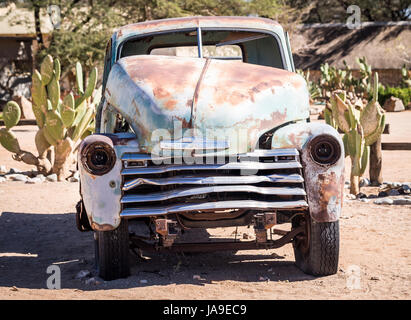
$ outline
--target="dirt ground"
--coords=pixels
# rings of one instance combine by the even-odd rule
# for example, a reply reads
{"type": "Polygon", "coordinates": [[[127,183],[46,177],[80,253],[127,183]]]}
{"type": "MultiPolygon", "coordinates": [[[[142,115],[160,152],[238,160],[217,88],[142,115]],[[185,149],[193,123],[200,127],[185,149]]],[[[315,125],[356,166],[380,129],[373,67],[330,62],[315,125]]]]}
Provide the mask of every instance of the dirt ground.
{"type": "MultiPolygon", "coordinates": [[[[80,233],[75,226],[74,207],[79,198],[77,183],[62,182],[56,183],[46,182],[40,185],[33,185],[20,182],[0,182],[0,299],[257,299],[410,299],[411,287],[411,253],[409,248],[411,224],[411,206],[382,206],[348,199],[344,204],[340,225],[341,238],[339,271],[335,275],[317,278],[305,274],[295,267],[291,244],[274,250],[205,253],[192,255],[172,254],[146,254],[145,259],[133,257],[132,274],[129,278],[106,282],[100,279],[90,284],[75,278],[82,269],[93,272],[94,252],[92,233],[80,233]],[[47,267],[53,264],[58,265],[61,271],[61,290],[47,290],[47,267]]],[[[411,151],[383,151],[383,176],[386,181],[411,181],[411,151]]],[[[411,142],[410,129],[411,111],[397,113],[389,113],[387,122],[391,124],[391,135],[383,135],[383,141],[400,142],[411,142]]],[[[33,150],[34,127],[26,126],[15,130],[23,149],[33,150]]],[[[26,165],[12,161],[10,153],[0,148],[0,164],[20,169],[29,169],[26,165]]],[[[208,229],[212,236],[218,238],[231,237],[235,228],[208,229]]],[[[241,228],[237,234],[252,234],[251,229],[241,228]]],[[[367,193],[375,190],[368,188],[362,188],[367,193]]],[[[281,229],[290,228],[286,224],[281,229]]]]}

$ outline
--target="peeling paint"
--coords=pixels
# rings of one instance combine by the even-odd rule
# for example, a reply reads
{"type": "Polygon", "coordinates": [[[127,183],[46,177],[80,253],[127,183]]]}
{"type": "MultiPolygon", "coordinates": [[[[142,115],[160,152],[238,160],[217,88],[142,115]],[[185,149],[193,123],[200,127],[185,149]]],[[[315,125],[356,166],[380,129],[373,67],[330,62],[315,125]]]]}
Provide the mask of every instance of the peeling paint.
{"type": "Polygon", "coordinates": [[[285,147],[294,147],[300,150],[304,169],[305,182],[310,214],[315,221],[320,222],[326,222],[337,221],[340,216],[343,203],[344,169],[344,149],[342,141],[339,134],[335,129],[328,125],[320,123],[301,123],[297,124],[292,124],[281,128],[276,131],[273,136],[272,143],[272,148],[285,147]],[[331,135],[339,142],[342,153],[340,157],[335,164],[329,166],[319,165],[314,161],[309,153],[309,142],[315,137],[324,134],[331,135]]]}
{"type": "Polygon", "coordinates": [[[208,60],[197,58],[190,58],[140,55],[120,59],[113,67],[108,78],[107,86],[112,92],[111,96],[106,96],[108,103],[115,109],[122,113],[132,126],[137,135],[139,145],[148,152],[152,152],[151,133],[158,128],[169,130],[174,139],[182,138],[173,135],[174,121],[181,120],[184,128],[191,128],[205,136],[207,129],[223,130],[227,132],[231,130],[247,130],[247,143],[229,151],[233,153],[248,152],[255,148],[261,134],[285,122],[309,118],[308,92],[303,80],[299,75],[285,70],[233,61],[208,60]]]}
{"type": "Polygon", "coordinates": [[[128,134],[94,134],[85,138],[80,145],[78,154],[81,158],[82,151],[87,145],[97,141],[105,142],[114,148],[117,158],[114,167],[106,174],[99,176],[89,174],[84,168],[80,159],[78,159],[81,188],[81,194],[90,224],[94,230],[102,231],[113,230],[120,224],[120,217],[121,205],[120,201],[122,193],[121,190],[121,177],[120,173],[122,166],[121,158],[124,152],[134,152],[139,150],[134,135],[128,134]],[[110,186],[110,181],[115,181],[115,189],[110,186]]]}

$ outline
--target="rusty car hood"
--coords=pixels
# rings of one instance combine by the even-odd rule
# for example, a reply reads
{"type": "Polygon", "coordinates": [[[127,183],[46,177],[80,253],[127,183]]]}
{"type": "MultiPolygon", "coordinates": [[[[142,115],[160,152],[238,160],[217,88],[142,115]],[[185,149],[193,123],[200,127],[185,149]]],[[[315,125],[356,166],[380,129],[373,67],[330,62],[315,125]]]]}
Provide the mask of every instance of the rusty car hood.
{"type": "Polygon", "coordinates": [[[153,151],[152,135],[155,130],[164,129],[169,132],[172,140],[180,139],[182,134],[186,136],[216,136],[231,140],[229,153],[248,152],[254,150],[261,135],[269,130],[287,122],[307,119],[309,115],[309,96],[305,80],[297,74],[279,69],[235,61],[195,58],[140,55],[122,58],[111,69],[105,91],[106,102],[123,115],[136,133],[141,150],[148,153],[153,151]],[[180,131],[176,130],[180,125],[184,129],[180,131]]]}

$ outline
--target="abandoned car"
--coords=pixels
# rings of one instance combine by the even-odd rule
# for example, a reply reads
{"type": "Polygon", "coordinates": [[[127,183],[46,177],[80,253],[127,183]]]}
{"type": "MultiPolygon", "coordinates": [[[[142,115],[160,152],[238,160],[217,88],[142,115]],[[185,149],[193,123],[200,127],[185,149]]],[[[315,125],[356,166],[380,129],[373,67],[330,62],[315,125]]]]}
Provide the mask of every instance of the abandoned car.
{"type": "Polygon", "coordinates": [[[339,220],[343,198],[344,148],[338,132],[329,125],[309,122],[309,94],[305,80],[295,73],[288,35],[278,23],[269,19],[253,17],[187,17],[151,21],[127,25],[116,30],[107,45],[103,78],[103,97],[96,113],[96,133],[84,139],[78,150],[81,201],[77,205],[77,225],[80,231],[94,231],[96,263],[99,275],[106,280],[126,277],[130,274],[129,250],[182,251],[273,249],[291,243],[294,249],[296,264],[304,272],[319,276],[337,273],[339,250],[339,220]],[[254,228],[253,240],[233,239],[199,241],[185,240],[184,235],[214,228],[249,226],[254,228]],[[290,231],[276,229],[276,225],[287,223],[290,231]]]}

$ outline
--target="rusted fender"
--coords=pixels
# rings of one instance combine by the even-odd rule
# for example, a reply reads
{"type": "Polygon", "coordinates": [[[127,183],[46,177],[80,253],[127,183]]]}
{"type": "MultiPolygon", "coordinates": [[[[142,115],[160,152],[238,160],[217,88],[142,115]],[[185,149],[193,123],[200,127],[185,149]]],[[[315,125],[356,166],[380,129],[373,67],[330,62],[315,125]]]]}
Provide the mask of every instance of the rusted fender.
{"type": "Polygon", "coordinates": [[[279,129],[274,133],[272,143],[272,148],[289,148],[293,147],[301,150],[301,158],[304,169],[305,182],[310,214],[313,219],[318,222],[328,222],[337,221],[340,217],[343,201],[344,173],[344,146],[339,134],[336,130],[327,124],[317,123],[299,123],[286,126],[279,129]],[[310,141],[317,136],[327,134],[336,138],[340,144],[341,156],[334,165],[320,165],[313,160],[310,154],[310,141]]]}
{"type": "Polygon", "coordinates": [[[192,135],[201,134],[204,138],[218,131],[231,139],[238,139],[240,130],[247,138],[244,143],[230,143],[233,148],[229,152],[233,154],[249,152],[254,150],[261,135],[267,131],[286,122],[309,118],[309,95],[305,81],[301,76],[285,70],[234,61],[209,60],[197,58],[154,56],[141,55],[122,58],[113,66],[108,79],[105,94],[107,102],[125,117],[135,131],[141,149],[148,153],[152,152],[154,146],[151,137],[154,130],[159,129],[168,130],[173,139],[180,139],[185,129],[192,129],[192,135]],[[179,136],[173,130],[175,121],[181,122],[183,129],[179,136]]]}
{"type": "Polygon", "coordinates": [[[120,217],[121,205],[121,176],[120,172],[122,168],[121,158],[124,152],[135,152],[139,150],[134,134],[120,133],[122,134],[94,134],[87,137],[83,140],[79,148],[78,157],[78,163],[80,175],[80,190],[91,228],[96,231],[104,231],[113,230],[118,227],[121,221],[120,217]],[[114,167],[107,173],[101,176],[93,175],[86,171],[82,162],[82,153],[87,146],[98,141],[105,142],[115,149],[116,161],[114,167]]]}

